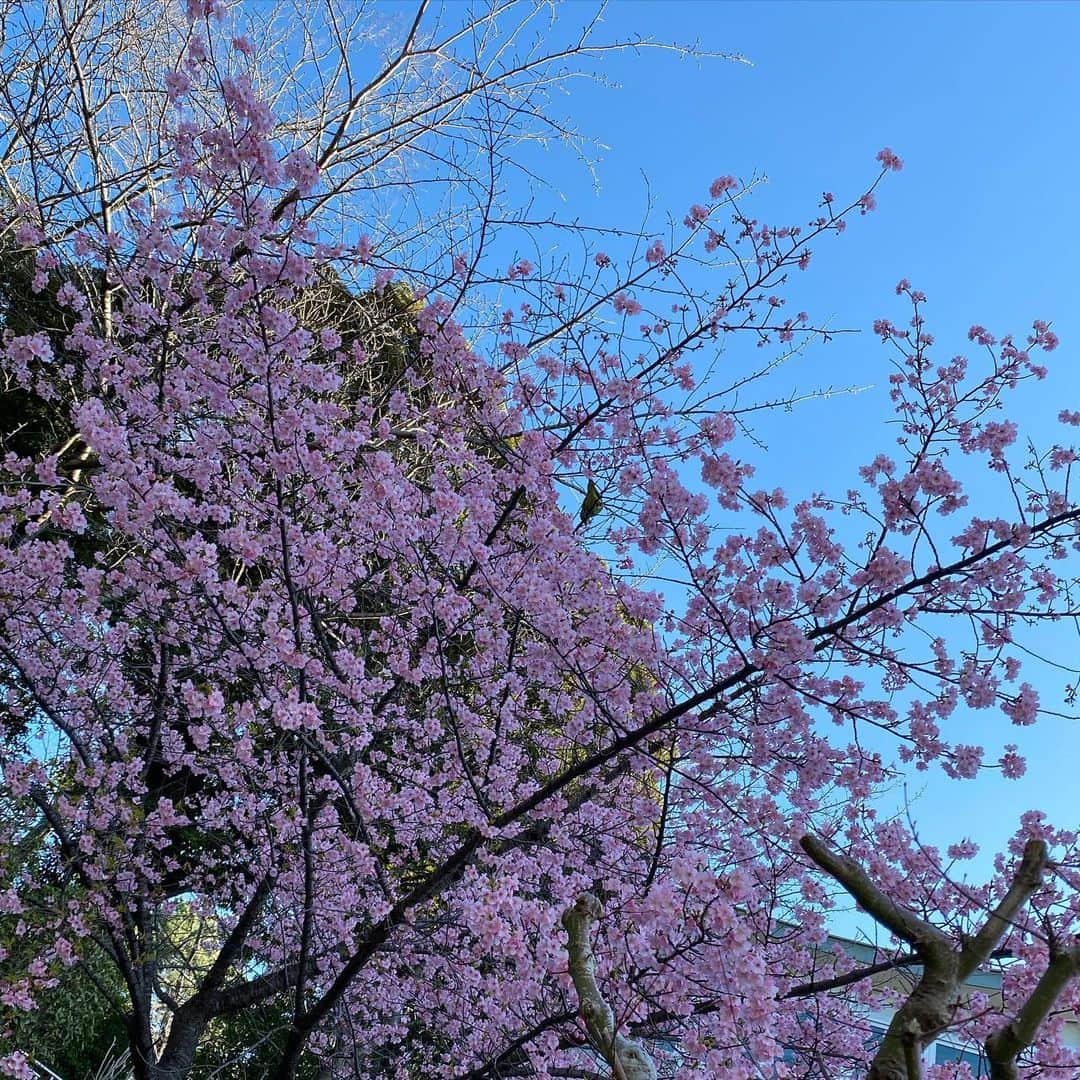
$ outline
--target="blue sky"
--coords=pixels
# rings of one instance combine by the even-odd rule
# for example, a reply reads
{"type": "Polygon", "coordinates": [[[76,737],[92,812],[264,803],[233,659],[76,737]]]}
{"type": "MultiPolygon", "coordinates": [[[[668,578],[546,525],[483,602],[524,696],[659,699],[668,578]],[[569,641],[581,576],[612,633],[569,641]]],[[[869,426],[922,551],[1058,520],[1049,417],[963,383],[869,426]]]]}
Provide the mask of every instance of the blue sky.
{"type": "MultiPolygon", "coordinates": [[[[758,477],[799,494],[822,488],[844,491],[859,464],[889,445],[886,353],[869,331],[874,317],[908,318],[893,289],[902,276],[930,295],[926,316],[942,359],[970,351],[965,330],[974,322],[1022,337],[1034,318],[1050,319],[1062,340],[1046,384],[1023,396],[1013,414],[1040,443],[1065,438],[1054,419],[1060,407],[1080,408],[1076,359],[1080,339],[1074,254],[1080,233],[1076,130],[1080,83],[1074,48],[1080,40],[1080,5],[1041,3],[722,3],[705,0],[615,0],[606,12],[607,33],[698,43],[705,50],[742,53],[753,66],[653,52],[620,55],[601,69],[618,89],[578,82],[563,107],[583,133],[608,145],[597,164],[598,192],[586,171],[560,161],[551,190],[537,195],[567,216],[605,224],[638,223],[651,193],[658,232],[668,211],[678,219],[717,174],[770,177],[754,198],[752,215],[783,224],[810,218],[824,189],[855,198],[875,174],[874,153],[887,144],[904,157],[905,170],[887,180],[876,212],[854,223],[844,237],[818,245],[810,272],[798,278],[797,306],[862,334],[811,348],[789,380],[796,386],[874,384],[871,390],[762,419],[770,449],[758,477]]],[[[1027,808],[1042,807],[1061,827],[1080,824],[1071,770],[1080,759],[1080,722],[1050,719],[1025,732],[978,713],[958,741],[1023,742],[1030,757],[1027,777],[1012,784],[989,777],[967,784],[915,777],[908,793],[926,791],[913,807],[922,838],[943,845],[965,833],[983,845],[984,855],[970,869],[979,878],[1027,808]]],[[[1066,664],[1077,654],[1075,635],[1061,626],[1038,639],[1037,647],[1066,664]]],[[[1058,697],[1066,676],[1043,675],[1039,682],[1046,698],[1058,697]]],[[[583,20],[593,6],[570,2],[562,17],[583,20]]]]}

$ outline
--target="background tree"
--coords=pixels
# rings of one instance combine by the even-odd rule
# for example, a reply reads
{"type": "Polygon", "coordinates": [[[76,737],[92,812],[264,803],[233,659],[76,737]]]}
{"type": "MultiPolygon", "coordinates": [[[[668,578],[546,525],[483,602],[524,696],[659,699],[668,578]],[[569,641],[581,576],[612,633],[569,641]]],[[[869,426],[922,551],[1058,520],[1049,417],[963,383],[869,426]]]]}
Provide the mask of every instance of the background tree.
{"type": "MultiPolygon", "coordinates": [[[[17,1046],[32,1047],[37,1058],[65,1077],[91,1076],[114,1049],[127,1043],[119,1002],[124,990],[107,955],[90,942],[85,950],[84,961],[55,986],[42,993],[33,1011],[26,1011],[16,1003],[7,1003],[0,1017],[6,1040],[17,1046]]],[[[4,952],[4,965],[15,971],[29,968],[36,959],[36,938],[18,924],[35,921],[41,913],[50,911],[63,890],[63,870],[39,818],[21,822],[8,821],[5,831],[8,842],[4,850],[5,880],[20,882],[25,909],[20,919],[13,914],[4,914],[0,941],[4,952]]],[[[5,812],[14,809],[6,803],[5,812]]]]}
{"type": "MultiPolygon", "coordinates": [[[[1066,565],[1079,514],[1068,489],[1069,446],[1017,463],[1003,404],[1057,340],[1042,322],[1022,345],[973,327],[986,366],[932,363],[919,292],[900,284],[914,311],[911,330],[876,324],[898,351],[893,395],[904,434],[894,460],[878,455],[845,498],[796,502],[752,487],[750,465],[732,453],[738,391],[773,361],[721,381],[712,363],[719,340],[735,334],[784,350],[811,320],[784,317],[774,289],[809,262],[811,245],[872,206],[876,184],[842,209],[827,199],[809,224],[772,227],[748,218],[740,185],[721,176],[671,237],[652,236],[624,273],[600,250],[577,279],[520,257],[497,276],[485,261],[490,202],[465,230],[438,216],[443,245],[391,272],[410,250],[365,233],[331,244],[326,231],[366,199],[361,161],[372,135],[347,136],[356,107],[311,113],[327,141],[305,152],[303,120],[278,128],[257,84],[250,42],[194,3],[153,168],[142,169],[143,199],[97,197],[91,221],[71,217],[63,192],[15,179],[7,242],[33,293],[66,313],[47,328],[8,327],[3,350],[10,392],[42,404],[34,445],[9,442],[0,509],[6,842],[41,831],[58,872],[54,891],[9,866],[0,905],[38,950],[32,964],[5,964],[3,1002],[24,1012],[98,948],[123,986],[126,1030],[136,1077],[175,1080],[219,1068],[224,1046],[276,1078],[317,1067],[337,1076],[392,1076],[625,1075],[628,1049],[682,1075],[750,1077],[762,1066],[810,1077],[871,1064],[855,1005],[873,989],[821,955],[826,894],[798,839],[815,830],[933,925],[979,921],[1021,877],[1003,855],[1000,878],[980,893],[959,889],[903,828],[876,820],[871,796],[895,769],[861,744],[867,727],[895,737],[900,760],[973,775],[980,751],[948,736],[954,712],[999,707],[1023,727],[1039,710],[1012,642],[1029,620],[1075,614],[1066,565]],[[964,506],[963,474],[944,451],[990,467],[1001,511],[950,524],[964,506]],[[682,576],[684,598],[642,587],[648,565],[682,576]],[[583,892],[594,896],[587,925],[568,917],[573,964],[560,926],[583,892]],[[61,458],[72,438],[82,449],[77,468],[61,458]],[[718,510],[741,527],[717,531],[718,510]]],[[[505,22],[534,10],[506,4],[451,30],[422,5],[367,88],[398,121],[379,134],[406,157],[470,123],[490,161],[492,108],[528,117],[533,72],[590,54],[586,39],[537,61],[506,62],[505,22]]],[[[1072,840],[1029,818],[1020,836],[1054,843],[1053,876],[1012,934],[1020,999],[1039,981],[1062,1010],[1074,1000],[1056,957],[1076,918],[1072,840]]],[[[1050,1021],[1040,1042],[1021,1024],[993,1045],[1038,1067],[1072,1067],[1050,1021]]],[[[1029,1015],[1005,1001],[947,1021],[964,1025],[1029,1015]]],[[[3,1067],[25,1077],[34,1047],[12,1046],[3,1067]]],[[[94,171],[92,107],[76,101],[94,171]]],[[[28,153],[10,174],[33,178],[42,154],[28,153]]],[[[901,163],[885,149],[878,179],[901,163]]]]}

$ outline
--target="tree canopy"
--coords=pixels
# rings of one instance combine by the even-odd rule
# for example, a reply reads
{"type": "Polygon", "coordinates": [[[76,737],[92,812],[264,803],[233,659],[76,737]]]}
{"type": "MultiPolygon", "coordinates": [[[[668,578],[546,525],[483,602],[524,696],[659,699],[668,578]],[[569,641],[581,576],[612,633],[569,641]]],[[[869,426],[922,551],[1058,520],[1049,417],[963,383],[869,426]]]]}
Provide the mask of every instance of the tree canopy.
{"type": "Polygon", "coordinates": [[[770,373],[775,360],[717,367],[723,342],[754,342],[769,358],[829,331],[805,313],[787,317],[780,292],[814,250],[874,207],[879,185],[902,161],[884,148],[868,189],[821,203],[803,223],[766,224],[749,216],[753,192],[728,175],[710,180],[666,235],[647,233],[625,267],[571,226],[588,259],[574,276],[562,256],[504,259],[494,201],[453,210],[537,118],[549,82],[611,47],[594,34],[529,39],[540,8],[514,2],[454,17],[420,3],[398,36],[370,37],[372,12],[327,7],[332,54],[303,34],[296,54],[334,74],[318,84],[267,69],[239,14],[196,0],[144,27],[122,2],[24,9],[3,96],[36,120],[9,134],[0,276],[4,328],[0,482],[0,822],[1,1070],[25,1079],[55,1051],[33,1016],[60,998],[121,1022],[136,1080],[325,1077],[821,1077],[921,1080],[923,1049],[945,1029],[982,1046],[996,1078],[1080,1068],[1061,1031],[1078,998],[1076,836],[1029,814],[983,889],[951,881],[942,855],[875,810],[875,794],[907,769],[936,768],[957,779],[1023,769],[1020,742],[995,764],[966,740],[963,714],[999,709],[1021,729],[1038,719],[1040,697],[1025,677],[1024,631],[1042,619],[1075,618],[1077,522],[1067,408],[1060,441],[1022,451],[1008,403],[1059,343],[1046,321],[1018,338],[972,327],[973,358],[939,359],[916,287],[896,287],[908,315],[874,325],[891,352],[898,443],[853,467],[850,490],[799,495],[757,488],[738,394],[770,373]],[[825,941],[836,886],[851,894],[899,943],[883,963],[922,969],[880,1046],[870,1043],[866,1009],[882,989],[825,941]],[[403,194],[465,131],[447,201],[410,204],[403,194]],[[1001,996],[965,997],[964,978],[1007,950],[1001,996]],[[147,84],[117,83],[138,48],[147,84]],[[47,73],[70,93],[46,110],[47,73]],[[867,731],[886,734],[893,757],[866,745],[867,731]],[[414,204],[432,217],[402,223],[414,204]]]}

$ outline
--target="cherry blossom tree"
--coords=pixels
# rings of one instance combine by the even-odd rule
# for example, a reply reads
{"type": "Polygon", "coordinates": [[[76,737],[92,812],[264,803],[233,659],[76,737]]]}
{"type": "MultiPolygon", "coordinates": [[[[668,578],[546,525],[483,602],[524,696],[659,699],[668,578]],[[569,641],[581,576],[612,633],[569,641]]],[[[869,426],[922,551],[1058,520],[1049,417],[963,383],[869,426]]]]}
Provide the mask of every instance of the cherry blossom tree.
{"type": "MultiPolygon", "coordinates": [[[[1023,668],[1028,627],[1078,613],[1069,560],[1078,544],[1069,437],[1021,452],[1007,403],[1058,343],[1045,321],[1019,339],[972,327],[973,357],[938,361],[918,290],[900,282],[897,321],[878,320],[901,437],[888,451],[852,464],[852,489],[835,495],[758,490],[741,434],[747,386],[762,386],[786,352],[828,331],[784,310],[783,284],[849,223],[873,209],[879,183],[902,162],[884,149],[869,187],[842,201],[827,193],[807,222],[772,225],[751,218],[752,191],[727,175],[711,181],[664,235],[645,233],[624,261],[594,245],[575,269],[564,255],[505,259],[492,198],[468,222],[437,215],[423,254],[362,223],[368,196],[376,223],[397,188],[368,192],[358,162],[376,144],[349,131],[357,106],[281,127],[260,85],[258,51],[214,4],[191,0],[169,71],[153,161],[126,185],[102,181],[85,214],[11,173],[4,253],[53,318],[32,326],[8,305],[3,389],[47,413],[33,435],[6,419],[0,485],[0,686],[5,846],[20,851],[31,831],[49,845],[35,865],[4,860],[0,904],[4,934],[34,944],[3,967],[0,1005],[28,1013],[77,966],[124,1019],[138,1080],[182,1080],[229,1066],[206,1056],[221,1025],[259,1014],[269,1025],[248,1048],[268,1077],[712,1077],[869,1075],[917,1080],[917,1051],[946,1027],[983,1043],[1000,1077],[1080,1068],[1060,1034],[1076,990],[1076,837],[1028,814],[984,889],[955,884],[943,856],[876,812],[874,794],[906,769],[940,769],[960,783],[985,769],[1022,772],[1020,740],[996,763],[962,740],[963,714],[997,708],[1021,728],[1036,721],[1041,703],[1023,668]],[[867,1045],[866,1008],[884,989],[826,941],[835,880],[903,943],[876,970],[922,964],[922,981],[879,1050],[867,1045]],[[1001,999],[962,997],[962,974],[1010,950],[1001,999]],[[735,372],[714,362],[725,342],[764,358],[735,372]],[[893,756],[867,748],[869,731],[888,739],[893,756]],[[975,474],[983,489],[970,507],[965,483],[975,474]]],[[[426,57],[384,107],[407,103],[400,154],[464,117],[446,91],[450,75],[514,100],[534,62],[507,63],[497,45],[531,8],[506,3],[455,31],[421,4],[374,80],[342,67],[357,103],[426,57]]],[[[35,1046],[6,1045],[0,1062],[10,1077],[34,1077],[35,1046]]],[[[547,62],[580,60],[593,47],[577,39],[547,62]]],[[[496,131],[479,126],[475,145],[490,156],[496,131]]]]}

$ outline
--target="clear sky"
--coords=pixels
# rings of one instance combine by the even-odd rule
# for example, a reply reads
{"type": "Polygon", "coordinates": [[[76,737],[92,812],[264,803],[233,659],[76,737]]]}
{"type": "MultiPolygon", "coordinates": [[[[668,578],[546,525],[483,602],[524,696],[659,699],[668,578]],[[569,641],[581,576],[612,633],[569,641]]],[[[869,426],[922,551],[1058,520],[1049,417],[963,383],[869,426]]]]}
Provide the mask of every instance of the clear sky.
{"type": "MultiPolygon", "coordinates": [[[[926,316],[942,359],[970,350],[965,329],[974,322],[1022,337],[1035,317],[1049,319],[1062,340],[1046,384],[1024,398],[1014,414],[1040,443],[1068,439],[1054,419],[1060,407],[1080,408],[1080,334],[1075,263],[1079,226],[1077,113],[1080,108],[1080,3],[721,3],[714,0],[614,0],[605,16],[608,33],[698,43],[703,50],[742,53],[751,65],[646,52],[620,55],[602,68],[617,90],[577,82],[564,108],[583,132],[608,145],[598,164],[599,192],[583,169],[548,168],[564,215],[607,224],[638,223],[651,193],[658,230],[668,210],[679,219],[718,174],[768,175],[770,183],[755,196],[753,216],[783,224],[810,218],[823,190],[855,198],[875,173],[875,151],[889,145],[905,159],[905,171],[888,179],[876,212],[852,224],[845,236],[817,246],[810,272],[799,277],[797,307],[865,333],[811,349],[790,381],[799,386],[873,384],[873,389],[763,420],[770,450],[758,478],[801,495],[817,489],[845,490],[860,464],[890,445],[886,353],[868,329],[877,315],[903,322],[909,316],[892,291],[902,276],[930,295],[926,316]]],[[[978,728],[953,737],[997,747],[1016,738],[1028,747],[1029,772],[1022,781],[945,782],[917,776],[909,793],[927,789],[913,808],[923,839],[942,845],[966,833],[983,845],[987,860],[1014,830],[1021,812],[1039,806],[1060,826],[1080,825],[1075,769],[1080,763],[1080,723],[1049,718],[1025,732],[982,712],[967,720],[978,728]]],[[[1079,659],[1074,632],[1058,628],[1037,642],[1053,659],[1074,667],[1079,659]]],[[[1038,681],[1048,703],[1059,696],[1067,676],[1044,673],[1038,681]]],[[[570,0],[561,15],[583,21],[594,6],[570,0]]],[[[978,877],[989,868],[981,858],[970,870],[978,877]]],[[[553,192],[539,193],[540,201],[560,205],[553,192]]]]}

